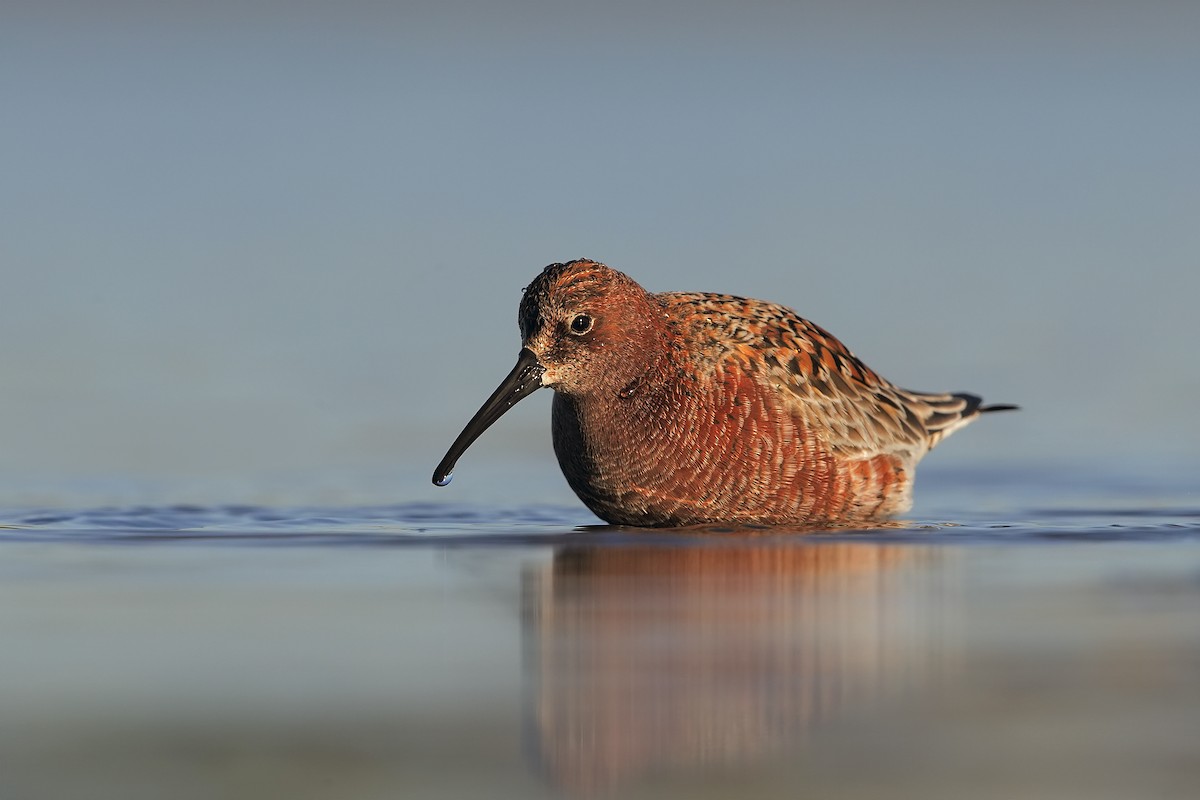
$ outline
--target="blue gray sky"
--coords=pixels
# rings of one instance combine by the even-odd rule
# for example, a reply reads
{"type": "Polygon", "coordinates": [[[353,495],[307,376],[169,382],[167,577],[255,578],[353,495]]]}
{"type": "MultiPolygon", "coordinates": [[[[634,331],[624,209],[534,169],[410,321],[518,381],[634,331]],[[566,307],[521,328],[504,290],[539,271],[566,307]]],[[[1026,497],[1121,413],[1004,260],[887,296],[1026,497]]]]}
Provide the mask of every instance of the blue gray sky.
{"type": "MultiPolygon", "coordinates": [[[[933,455],[942,465],[1086,460],[1135,469],[1140,462],[1198,468],[1200,264],[1200,5],[1182,2],[844,3],[392,3],[356,1],[335,3],[6,3],[0,14],[0,147],[4,176],[0,196],[0,502],[15,503],[143,496],[164,500],[444,500],[427,475],[463,423],[511,366],[519,345],[514,318],[521,288],[547,263],[588,255],[627,272],[650,289],[728,291],[785,303],[832,331],[882,374],[913,389],[969,390],[1026,407],[1019,415],[969,428],[933,455]]],[[[517,407],[462,461],[453,499],[487,498],[499,470],[531,477],[503,487],[505,500],[572,502],[548,447],[549,392],[517,407]]]]}

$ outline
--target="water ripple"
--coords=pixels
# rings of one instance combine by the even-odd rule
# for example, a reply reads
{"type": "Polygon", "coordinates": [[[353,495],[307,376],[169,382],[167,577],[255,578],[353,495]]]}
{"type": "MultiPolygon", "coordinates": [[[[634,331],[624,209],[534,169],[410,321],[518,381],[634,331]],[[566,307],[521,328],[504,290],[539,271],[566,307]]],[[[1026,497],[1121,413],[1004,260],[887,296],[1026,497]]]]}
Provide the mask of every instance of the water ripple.
{"type": "Polygon", "coordinates": [[[503,508],[422,503],[377,506],[284,508],[234,505],[204,507],[188,505],[112,507],[77,510],[38,509],[0,515],[0,542],[101,542],[150,543],[189,542],[330,546],[343,545],[553,545],[587,536],[590,543],[625,542],[635,535],[641,545],[651,541],[675,544],[754,538],[780,540],[796,538],[797,532],[827,538],[953,544],[976,542],[1031,542],[1185,540],[1200,539],[1200,510],[1193,508],[1127,508],[1099,511],[1080,508],[1035,508],[1017,520],[989,519],[962,515],[957,519],[902,521],[871,529],[856,528],[808,530],[711,526],[677,531],[624,529],[601,525],[584,509],[553,506],[503,508]]]}

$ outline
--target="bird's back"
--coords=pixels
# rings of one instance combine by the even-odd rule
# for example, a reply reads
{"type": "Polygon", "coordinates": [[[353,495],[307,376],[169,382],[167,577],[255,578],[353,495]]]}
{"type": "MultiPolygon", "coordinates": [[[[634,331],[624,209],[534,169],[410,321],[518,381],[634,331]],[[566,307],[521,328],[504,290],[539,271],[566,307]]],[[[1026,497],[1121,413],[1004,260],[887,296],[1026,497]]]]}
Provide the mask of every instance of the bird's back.
{"type": "Polygon", "coordinates": [[[700,354],[698,369],[713,371],[735,369],[755,377],[757,383],[840,458],[851,461],[887,456],[897,459],[899,466],[910,469],[921,457],[946,436],[975,419],[980,412],[1012,406],[983,406],[979,397],[965,393],[924,393],[899,388],[870,369],[833,335],[784,306],[731,295],[703,293],[666,293],[658,295],[691,344],[689,351],[700,354]]]}

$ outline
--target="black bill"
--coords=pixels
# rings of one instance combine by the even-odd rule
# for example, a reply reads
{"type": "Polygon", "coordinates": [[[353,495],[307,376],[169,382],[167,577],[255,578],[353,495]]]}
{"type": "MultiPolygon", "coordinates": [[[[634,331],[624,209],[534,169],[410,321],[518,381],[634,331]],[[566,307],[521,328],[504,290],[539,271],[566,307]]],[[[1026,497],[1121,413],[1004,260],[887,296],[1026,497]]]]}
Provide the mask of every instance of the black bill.
{"type": "Polygon", "coordinates": [[[451,446],[433,474],[433,483],[439,486],[446,486],[451,482],[454,467],[458,459],[481,434],[515,404],[541,386],[541,378],[545,370],[533,352],[527,348],[522,348],[516,365],[470,420],[451,446]]]}

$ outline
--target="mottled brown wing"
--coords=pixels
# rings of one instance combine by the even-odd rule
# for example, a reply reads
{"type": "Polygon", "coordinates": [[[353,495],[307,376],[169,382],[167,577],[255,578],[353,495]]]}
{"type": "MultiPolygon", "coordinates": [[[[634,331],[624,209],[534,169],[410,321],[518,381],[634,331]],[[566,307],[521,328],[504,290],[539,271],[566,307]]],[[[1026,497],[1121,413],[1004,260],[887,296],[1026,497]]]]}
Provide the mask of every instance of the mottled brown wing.
{"type": "Polygon", "coordinates": [[[690,293],[672,293],[659,296],[684,313],[678,317],[689,321],[691,336],[700,337],[702,351],[709,354],[714,371],[733,365],[774,388],[783,403],[813,431],[819,431],[832,451],[850,458],[865,458],[888,453],[906,460],[919,457],[955,429],[967,423],[979,411],[979,398],[964,394],[923,394],[900,389],[873,372],[834,336],[783,306],[729,295],[690,293]]]}

